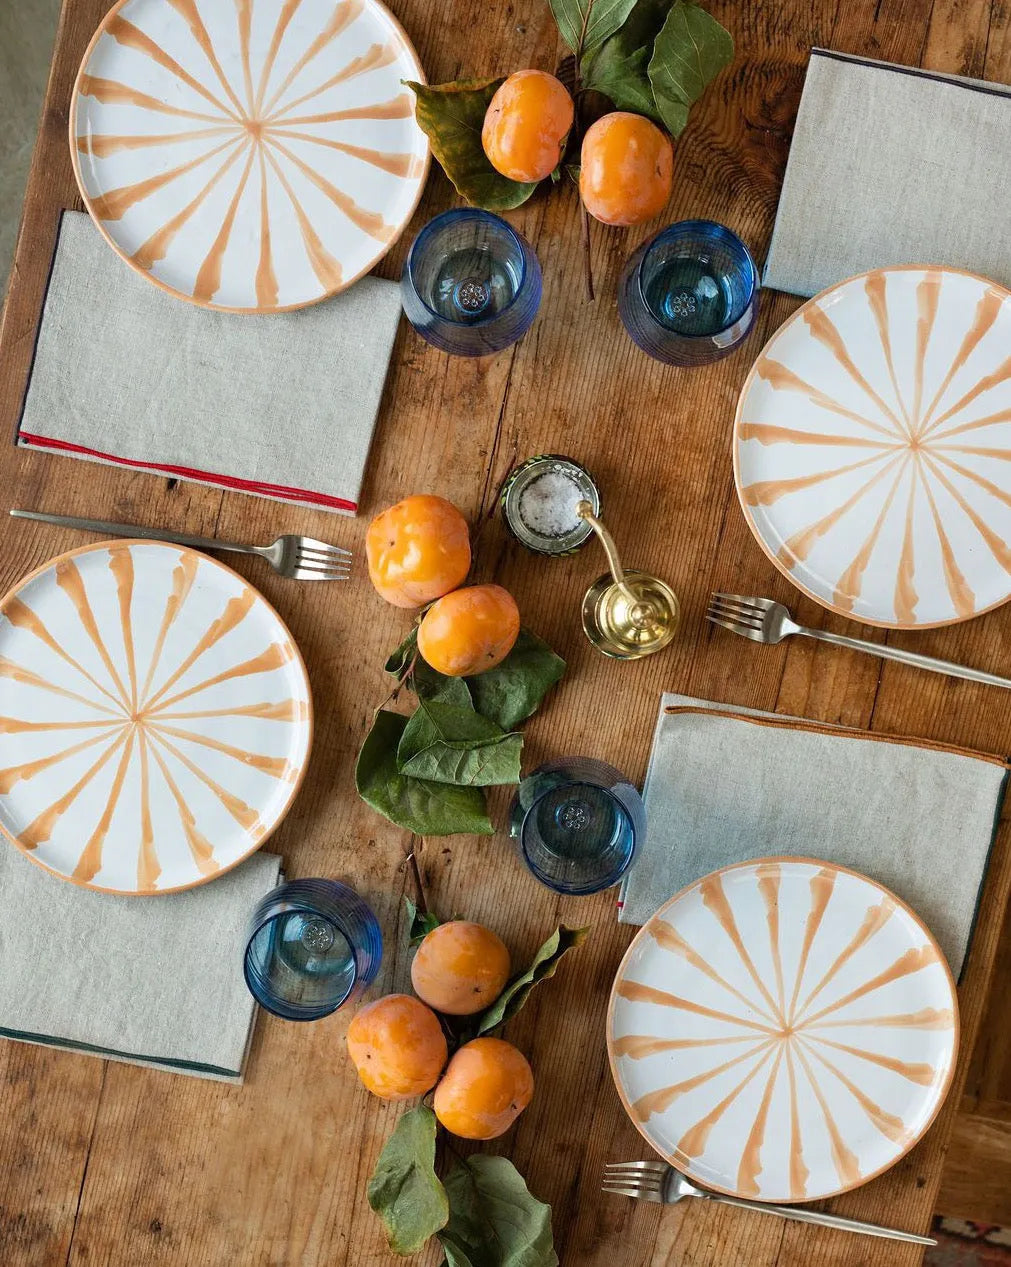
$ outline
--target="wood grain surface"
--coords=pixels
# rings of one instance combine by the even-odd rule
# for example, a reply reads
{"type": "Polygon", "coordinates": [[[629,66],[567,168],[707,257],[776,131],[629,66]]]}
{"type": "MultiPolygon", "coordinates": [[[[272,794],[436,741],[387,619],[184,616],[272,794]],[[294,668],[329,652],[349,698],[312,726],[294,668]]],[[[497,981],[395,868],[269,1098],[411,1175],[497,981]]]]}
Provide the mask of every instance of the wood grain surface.
{"type": "MultiPolygon", "coordinates": [[[[602,1028],[610,981],[633,930],[615,925],[612,897],[560,900],[528,878],[504,837],[414,841],[363,806],[353,792],[353,758],[386,685],[381,662],[407,629],[407,616],[379,602],[364,577],[362,546],[367,519],[400,496],[423,489],[451,497],[478,526],[475,575],[510,587],[528,623],[569,659],[569,674],[527,731],[526,763],[574,751],[602,757],[641,780],[662,690],[1011,753],[1011,716],[1002,693],[797,640],[780,648],[747,647],[702,620],[710,589],[771,595],[792,605],[803,621],[878,638],[800,599],[751,540],[733,492],[730,449],[734,402],[754,355],[798,301],[768,292],[750,341],[719,365],[682,373],[647,360],[623,334],[613,300],[621,261],[656,225],[625,232],[591,227],[598,300],[584,303],[576,192],[563,184],[509,217],[536,245],[545,275],[542,313],[526,338],[501,356],[473,362],[441,356],[402,323],[356,522],[54,456],[0,448],[0,504],[145,522],[225,537],[269,540],[280,531],[304,531],[354,548],[358,577],[349,587],[298,586],[252,563],[241,568],[279,609],[305,652],[318,714],[309,778],[272,844],[293,876],[330,875],[349,879],[377,909],[390,945],[376,991],[405,986],[408,960],[396,930],[415,847],[432,905],[490,923],[521,961],[559,921],[592,924],[592,936],[510,1027],[509,1035],[530,1057],[538,1083],[532,1105],[498,1147],[511,1155],[538,1196],[552,1203],[558,1252],[566,1267],[718,1264],[722,1267],[912,1267],[919,1250],[700,1204],[666,1211],[599,1194],[602,1164],[643,1155],[638,1136],[623,1114],[607,1068],[602,1028]],[[582,637],[578,601],[604,564],[593,548],[567,560],[543,561],[508,540],[494,511],[496,492],[514,461],[547,449],[576,455],[595,473],[626,561],[670,578],[684,603],[684,632],[666,653],[635,664],[604,661],[582,637]]],[[[399,1110],[363,1094],[343,1054],[344,1014],[304,1027],[262,1017],[243,1089],[9,1043],[0,1044],[0,1263],[124,1267],[367,1267],[394,1262],[365,1199],[365,1181],[399,1110]]],[[[1006,81],[1011,79],[1011,8],[994,0],[712,0],[709,7],[737,38],[737,59],[699,106],[675,150],[675,192],[666,220],[703,215],[728,223],[764,258],[811,45],[1006,81]]],[[[109,0],[66,0],[0,338],[0,435],[14,435],[61,208],[79,207],[66,140],[71,85],[82,53],[109,0]]],[[[957,1104],[1002,1098],[1011,1082],[997,1003],[987,1030],[998,1074],[977,1061],[966,1084],[1011,882],[1011,836],[1005,823],[995,848],[961,1000],[964,1042],[953,1096],[927,1138],[889,1174],[830,1204],[835,1211],[923,1232],[929,1224],[957,1104]]],[[[530,66],[553,69],[560,52],[545,0],[392,0],[433,82],[530,66]]],[[[902,646],[1004,672],[1011,643],[1011,607],[952,629],[890,636],[902,646]]],[[[0,588],[83,538],[3,518],[0,588]]],[[[411,231],[455,200],[435,169],[411,231]]],[[[406,249],[401,242],[377,271],[396,278],[406,249]]],[[[428,1267],[441,1261],[434,1249],[415,1260],[428,1267]]]]}

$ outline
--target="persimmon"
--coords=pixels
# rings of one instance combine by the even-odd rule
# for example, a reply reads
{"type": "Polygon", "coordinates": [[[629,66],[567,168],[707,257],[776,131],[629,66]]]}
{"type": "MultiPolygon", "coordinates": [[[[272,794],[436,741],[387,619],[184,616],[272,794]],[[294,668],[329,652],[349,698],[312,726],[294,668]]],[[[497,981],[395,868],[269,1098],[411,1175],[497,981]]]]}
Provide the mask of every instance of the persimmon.
{"type": "Polygon", "coordinates": [[[465,578],[472,562],[468,525],[460,511],[446,499],[431,494],[416,494],[402,500],[373,519],[366,534],[366,552],[370,579],[380,595],[394,606],[409,608],[422,606],[456,588],[465,578]]]}
{"type": "Polygon", "coordinates": [[[516,641],[520,626],[519,611],[514,599],[503,587],[493,584],[459,588],[439,599],[426,612],[418,628],[418,649],[430,667],[447,676],[470,676],[487,670],[497,665],[508,655],[516,641]]]}
{"type": "Polygon", "coordinates": [[[672,189],[673,152],[670,140],[657,126],[643,116],[620,111],[604,115],[587,130],[581,147],[580,194],[586,210],[598,220],[610,225],[635,225],[656,217],[664,209],[672,189]]]}
{"type": "Polygon", "coordinates": [[[394,994],[379,999],[361,1008],[350,1022],[346,1038],[348,1053],[366,1089],[379,1097],[395,1100],[422,1095],[435,1084],[446,1063],[448,1052],[447,1042],[438,1018],[428,1006],[410,995],[394,994]]]}
{"type": "Polygon", "coordinates": [[[534,1088],[533,1073],[527,1060],[517,1048],[503,1039],[482,1036],[462,1046],[453,1056],[435,1090],[433,1105],[437,1118],[448,1131],[462,1138],[480,1140],[495,1138],[506,1131],[530,1102],[534,1088]]]}
{"type": "Polygon", "coordinates": [[[517,182],[536,182],[548,177],[560,161],[574,117],[574,105],[570,94],[557,78],[541,70],[525,69],[510,75],[494,94],[485,115],[482,131],[482,146],[491,164],[502,175],[517,182]]]}
{"type": "Polygon", "coordinates": [[[412,986],[421,999],[436,1011],[451,1015],[472,1015],[490,1005],[500,994],[509,977],[510,961],[508,949],[495,932],[477,923],[459,920],[439,925],[427,934],[416,951],[411,970],[412,986]]]}

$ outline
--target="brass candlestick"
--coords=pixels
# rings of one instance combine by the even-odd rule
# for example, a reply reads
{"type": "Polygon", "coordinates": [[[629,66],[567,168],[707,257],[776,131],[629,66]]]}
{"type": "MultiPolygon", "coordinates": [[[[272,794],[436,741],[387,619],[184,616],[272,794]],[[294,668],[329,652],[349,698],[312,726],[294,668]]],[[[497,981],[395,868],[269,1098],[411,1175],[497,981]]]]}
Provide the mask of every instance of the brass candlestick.
{"type": "Polygon", "coordinates": [[[613,658],[634,659],[654,653],[670,643],[679,628],[680,608],[676,593],[660,578],[639,570],[625,570],[620,561],[614,541],[588,501],[581,501],[577,507],[577,514],[587,522],[599,538],[606,553],[610,571],[602,575],[587,591],[582,604],[582,619],[584,631],[593,645],[604,654],[613,658]]]}

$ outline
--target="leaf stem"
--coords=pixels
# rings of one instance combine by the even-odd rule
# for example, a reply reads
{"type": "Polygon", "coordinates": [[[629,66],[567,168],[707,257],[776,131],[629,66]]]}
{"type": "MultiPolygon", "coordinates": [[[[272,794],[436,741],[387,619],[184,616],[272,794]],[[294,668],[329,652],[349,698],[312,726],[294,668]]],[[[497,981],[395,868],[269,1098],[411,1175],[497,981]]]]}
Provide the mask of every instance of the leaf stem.
{"type": "Polygon", "coordinates": [[[594,302],[594,289],[589,231],[589,215],[584,204],[580,200],[581,230],[581,240],[583,255],[584,273],[584,283],[587,302],[594,302]]]}
{"type": "Polygon", "coordinates": [[[423,916],[429,914],[429,910],[424,883],[413,844],[406,858],[406,862],[411,870],[414,879],[417,896],[416,907],[419,914],[423,916]]]}

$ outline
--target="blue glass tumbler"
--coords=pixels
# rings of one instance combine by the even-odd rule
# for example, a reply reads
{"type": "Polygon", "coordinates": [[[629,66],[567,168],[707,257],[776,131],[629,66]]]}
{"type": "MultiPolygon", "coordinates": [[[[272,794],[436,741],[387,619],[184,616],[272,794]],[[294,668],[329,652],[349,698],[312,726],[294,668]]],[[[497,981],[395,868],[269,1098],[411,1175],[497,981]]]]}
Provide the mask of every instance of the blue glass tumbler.
{"type": "Polygon", "coordinates": [[[482,210],[467,208],[448,211],[430,221],[420,232],[411,247],[402,273],[401,292],[404,311],[415,330],[429,343],[449,354],[474,357],[498,352],[516,342],[531,326],[540,304],[542,285],[540,266],[531,245],[503,219],[482,210]]]}
{"type": "Polygon", "coordinates": [[[359,996],[377,975],[382,955],[382,936],[374,913],[353,889],[337,881],[313,878],[290,881],[269,892],[256,907],[249,922],[243,969],[247,987],[260,1005],[283,1019],[304,1021],[320,1019],[359,996]]]}
{"type": "Polygon", "coordinates": [[[626,330],[637,345],[654,359],[673,365],[688,367],[710,363],[730,353],[751,329],[757,313],[759,288],[757,268],[745,244],[727,228],[712,221],[692,220],[673,224],[636,250],[626,262],[619,282],[618,309],[626,330]]]}
{"type": "Polygon", "coordinates": [[[521,855],[534,876],[546,886],[562,894],[589,894],[614,886],[631,864],[647,833],[645,810],[637,789],[615,768],[597,759],[570,757],[540,766],[520,783],[510,811],[510,835],[518,841],[521,855]]]}

